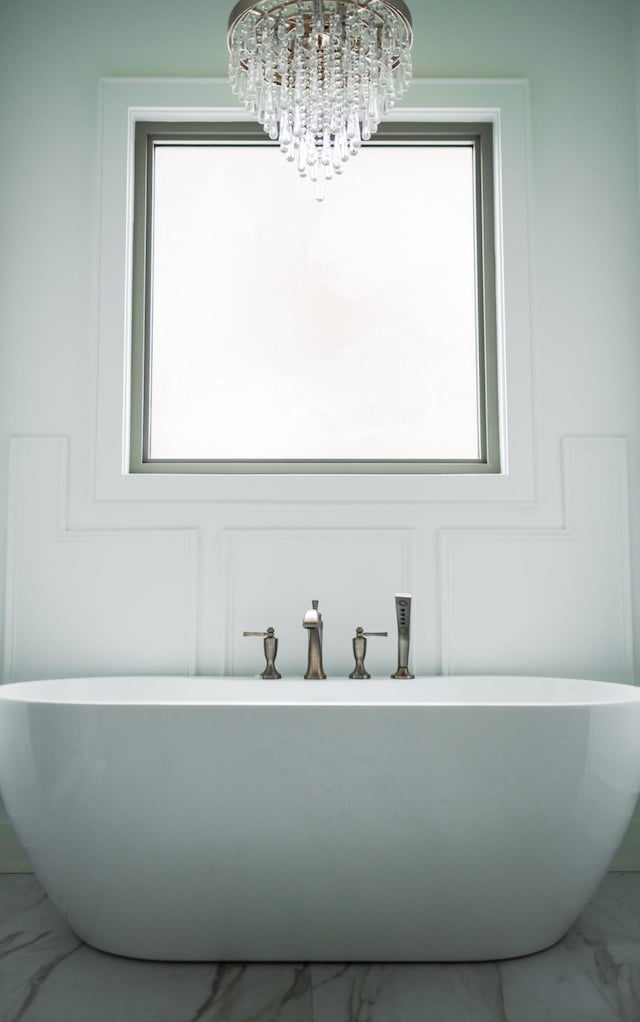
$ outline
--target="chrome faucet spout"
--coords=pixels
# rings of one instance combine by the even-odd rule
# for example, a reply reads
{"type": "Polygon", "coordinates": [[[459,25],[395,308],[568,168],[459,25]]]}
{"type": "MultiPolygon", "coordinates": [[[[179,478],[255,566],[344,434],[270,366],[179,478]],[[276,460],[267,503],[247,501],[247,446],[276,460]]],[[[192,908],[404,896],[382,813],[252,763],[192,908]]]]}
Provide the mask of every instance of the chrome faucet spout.
{"type": "Polygon", "coordinates": [[[312,600],[312,608],[305,612],[303,620],[303,627],[309,630],[308,657],[308,664],[304,678],[308,680],[319,680],[327,678],[323,670],[322,655],[323,622],[321,613],[318,609],[319,600],[312,600]]]}

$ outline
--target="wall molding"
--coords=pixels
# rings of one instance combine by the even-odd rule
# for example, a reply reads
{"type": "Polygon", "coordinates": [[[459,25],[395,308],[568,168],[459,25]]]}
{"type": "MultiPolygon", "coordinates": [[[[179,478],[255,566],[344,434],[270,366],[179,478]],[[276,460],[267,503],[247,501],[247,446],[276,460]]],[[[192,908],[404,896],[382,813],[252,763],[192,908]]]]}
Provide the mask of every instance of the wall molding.
{"type": "MultiPolygon", "coordinates": [[[[160,558],[182,582],[177,595],[169,585],[166,591],[175,602],[150,634],[153,643],[162,642],[170,620],[180,617],[180,673],[193,673],[214,662],[218,673],[235,673],[248,663],[256,674],[262,658],[261,646],[243,646],[242,629],[267,627],[274,612],[284,623],[281,655],[292,666],[282,673],[303,673],[305,646],[301,615],[315,595],[325,610],[325,642],[333,646],[326,673],[344,672],[353,627],[389,628],[388,646],[370,644],[372,663],[395,656],[392,592],[412,591],[421,620],[414,623],[413,667],[432,661],[432,641],[440,612],[441,674],[463,673],[465,657],[475,648],[474,615],[493,611],[518,623],[519,606],[527,619],[517,639],[524,649],[545,621],[544,585],[552,597],[556,588],[594,588],[593,620],[578,620],[578,640],[593,638],[605,650],[604,668],[592,673],[622,681],[634,681],[629,525],[627,440],[619,436],[564,437],[560,446],[561,500],[542,508],[503,510],[503,521],[521,521],[523,512],[529,524],[486,528],[437,526],[448,511],[433,509],[427,517],[406,515],[407,524],[370,526],[277,525],[223,526],[196,506],[179,510],[198,528],[99,528],[102,507],[90,504],[77,513],[99,525],[84,529],[71,519],[68,438],[47,436],[12,438],[10,457],[5,679],[33,676],[24,635],[40,637],[40,587],[55,600],[59,573],[71,565],[82,585],[72,598],[74,607],[106,586],[117,593],[123,575],[123,594],[135,602],[136,570],[160,558]],[[480,581],[478,602],[468,595],[478,569],[496,564],[522,587],[502,599],[499,579],[480,581]],[[216,600],[215,612],[206,631],[198,626],[207,596],[216,600]],[[201,533],[209,529],[208,570],[203,573],[201,533]],[[556,524],[531,525],[542,513],[556,524]],[[438,555],[436,572],[432,574],[434,539],[438,555]],[[96,579],[96,562],[108,575],[96,579]],[[545,551],[550,555],[551,577],[544,562],[545,551]],[[209,651],[203,658],[202,641],[209,642],[209,651]],[[588,570],[587,587],[580,581],[588,570]]],[[[0,808],[0,872],[30,869],[0,808]]],[[[638,812],[611,868],[640,869],[638,812]]],[[[563,660],[565,677],[578,671],[580,643],[572,632],[567,648],[575,660],[563,660]]],[[[553,657],[564,654],[560,641],[547,662],[521,673],[553,673],[553,657]]],[[[64,643],[55,652],[53,676],[61,674],[65,653],[64,643]]],[[[512,673],[503,649],[497,673],[512,673]]],[[[111,509],[110,519],[128,516],[127,505],[111,509]]],[[[480,656],[474,673],[492,673],[480,656]]],[[[471,521],[482,509],[470,505],[464,516],[471,521]]],[[[486,635],[480,633],[479,653],[487,652],[486,635]]],[[[120,673],[153,673],[138,666],[120,673]]],[[[562,636],[565,622],[559,620],[557,631],[562,636]]],[[[60,588],[72,584],[64,576],[60,588]]]]}
{"type": "MultiPolygon", "coordinates": [[[[612,649],[619,645],[619,677],[610,679],[633,683],[635,679],[633,631],[627,441],[625,437],[594,436],[590,437],[564,437],[561,442],[561,468],[562,490],[561,523],[557,528],[443,528],[439,530],[439,603],[441,610],[441,666],[443,674],[460,673],[460,653],[456,649],[456,615],[459,611],[461,588],[469,582],[463,578],[465,557],[459,555],[464,546],[467,560],[473,552],[484,551],[485,565],[493,559],[498,563],[497,550],[509,544],[512,549],[504,564],[532,545],[542,551],[548,544],[573,549],[574,557],[583,560],[606,560],[615,567],[615,580],[610,578],[611,590],[601,593],[602,608],[611,612],[609,641],[612,649]]],[[[505,604],[522,599],[530,616],[530,624],[534,627],[536,610],[544,602],[545,584],[553,586],[553,580],[543,575],[535,579],[536,567],[524,558],[530,573],[521,579],[522,587],[505,596],[505,604]]],[[[599,622],[595,615],[588,627],[597,629],[599,622]]],[[[562,573],[562,566],[556,565],[558,578],[562,573]]]]}
{"type": "MultiPolygon", "coordinates": [[[[7,681],[23,677],[25,649],[20,639],[22,606],[19,585],[22,572],[33,572],[34,544],[41,549],[57,549],[63,566],[66,557],[73,558],[86,584],[86,591],[77,593],[77,601],[80,606],[96,584],[106,580],[95,576],[96,568],[107,575],[111,572],[111,581],[116,592],[119,570],[128,587],[137,583],[144,590],[144,580],[126,578],[127,564],[145,561],[149,564],[170,552],[173,566],[181,570],[183,606],[176,599],[176,612],[182,615],[181,652],[172,665],[177,673],[194,674],[197,669],[198,639],[198,596],[200,565],[198,529],[77,528],[69,525],[69,439],[63,436],[11,437],[9,473],[9,508],[7,538],[7,566],[5,594],[3,677],[7,681]]],[[[52,586],[52,611],[55,606],[55,579],[49,579],[52,586]]],[[[41,578],[43,586],[47,582],[43,567],[41,578]]],[[[31,624],[22,631],[30,632],[31,624]]]]}
{"type": "Polygon", "coordinates": [[[204,501],[214,503],[389,504],[445,502],[532,502],[536,496],[535,436],[533,426],[533,370],[531,345],[530,254],[530,127],[528,82],[523,79],[414,79],[410,90],[411,106],[398,105],[389,120],[492,121],[494,128],[498,350],[503,472],[483,475],[393,475],[392,497],[387,476],[366,473],[349,475],[135,474],[128,473],[129,365],[131,342],[131,230],[133,199],[133,142],[136,120],[251,120],[250,115],[228,104],[228,83],[222,79],[126,79],[102,78],[99,89],[98,182],[98,258],[97,349],[95,360],[95,434],[93,448],[93,488],[95,501],[204,501]]]}

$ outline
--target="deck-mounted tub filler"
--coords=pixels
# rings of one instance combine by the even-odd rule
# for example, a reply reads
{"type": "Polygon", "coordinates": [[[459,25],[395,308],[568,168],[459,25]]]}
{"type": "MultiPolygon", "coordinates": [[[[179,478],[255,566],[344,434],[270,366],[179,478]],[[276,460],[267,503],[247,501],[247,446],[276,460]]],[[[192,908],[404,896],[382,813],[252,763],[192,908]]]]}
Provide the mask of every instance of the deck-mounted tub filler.
{"type": "Polygon", "coordinates": [[[475,676],[403,680],[319,681],[189,677],[123,677],[27,682],[0,686],[0,782],[5,804],[33,868],[54,904],[81,938],[97,948],[125,956],[170,960],[470,961],[523,955],[547,947],[563,936],[601,881],[629,821],[640,786],[640,691],[632,686],[562,679],[475,676]]]}

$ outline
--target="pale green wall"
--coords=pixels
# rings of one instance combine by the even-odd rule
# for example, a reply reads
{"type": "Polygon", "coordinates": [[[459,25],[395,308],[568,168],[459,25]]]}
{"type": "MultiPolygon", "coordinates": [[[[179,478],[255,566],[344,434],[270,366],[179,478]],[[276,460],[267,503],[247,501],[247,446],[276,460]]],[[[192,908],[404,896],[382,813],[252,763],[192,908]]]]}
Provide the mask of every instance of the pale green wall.
{"type": "MultiPolygon", "coordinates": [[[[411,0],[415,31],[414,71],[417,77],[526,77],[531,83],[533,238],[532,291],[537,407],[544,410],[537,423],[541,481],[553,491],[559,437],[568,434],[615,434],[629,436],[632,508],[640,498],[640,403],[637,399],[640,371],[638,292],[637,117],[633,68],[640,69],[640,0],[411,0]],[[602,303],[598,282],[606,281],[608,300],[602,303]]],[[[0,255],[0,538],[5,536],[8,435],[72,435],[72,457],[80,464],[89,460],[93,335],[95,327],[95,236],[97,81],[100,76],[224,76],[226,69],[225,24],[230,0],[4,0],[0,6],[0,216],[3,240],[0,255]]],[[[634,605],[640,609],[640,515],[633,517],[634,605]]],[[[618,862],[640,868],[640,827],[634,827],[618,862]]],[[[636,613],[636,649],[640,651],[640,630],[636,613]]],[[[0,541],[0,572],[4,562],[4,542],[0,541]]],[[[0,583],[0,622],[4,589],[0,583]]]]}
{"type": "Polygon", "coordinates": [[[634,54],[635,84],[636,112],[636,123],[637,129],[636,133],[638,166],[638,189],[640,195],[640,0],[633,0],[633,32],[634,54]]]}
{"type": "MultiPolygon", "coordinates": [[[[633,27],[633,37],[635,80],[636,116],[636,139],[638,194],[640,200],[640,0],[633,0],[632,5],[633,27]]],[[[638,807],[613,865],[614,867],[640,870],[640,807],[638,807]]],[[[636,213],[636,223],[640,235],[640,203],[636,213]]],[[[637,336],[638,347],[640,348],[640,332],[637,336]]],[[[636,376],[636,385],[640,385],[640,378],[636,376]]],[[[638,647],[636,647],[636,657],[638,654],[638,647]]]]}
{"type": "MultiPolygon", "coordinates": [[[[531,82],[533,198],[533,314],[537,400],[545,415],[538,422],[541,474],[555,463],[559,435],[613,433],[631,437],[631,464],[638,466],[640,347],[637,343],[637,217],[630,214],[630,196],[637,194],[631,0],[413,0],[416,76],[526,76],[531,82]],[[607,281],[609,301],[599,301],[598,281],[607,281]]],[[[0,9],[0,126],[3,142],[0,212],[4,244],[0,260],[0,486],[5,487],[8,434],[73,435],[75,458],[88,459],[95,288],[95,200],[97,79],[104,75],[225,75],[227,4],[205,0],[5,0],[0,9]]],[[[640,607],[640,542],[635,542],[635,604],[640,607]]],[[[634,506],[640,495],[639,467],[630,478],[634,506]]],[[[0,537],[5,535],[6,507],[0,492],[0,537]]],[[[636,625],[636,648],[640,648],[640,626],[636,625]]]]}

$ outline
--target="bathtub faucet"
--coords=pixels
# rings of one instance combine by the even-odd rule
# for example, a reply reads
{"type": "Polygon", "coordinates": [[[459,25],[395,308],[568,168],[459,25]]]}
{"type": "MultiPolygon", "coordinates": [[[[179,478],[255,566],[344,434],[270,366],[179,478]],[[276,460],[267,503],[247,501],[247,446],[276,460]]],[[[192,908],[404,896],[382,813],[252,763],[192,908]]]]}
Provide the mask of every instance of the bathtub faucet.
{"type": "Polygon", "coordinates": [[[309,630],[308,653],[308,661],[307,670],[304,676],[305,679],[318,680],[327,678],[323,670],[322,657],[322,645],[323,627],[322,616],[318,609],[319,600],[312,600],[312,608],[305,612],[303,620],[303,627],[309,630]]]}

